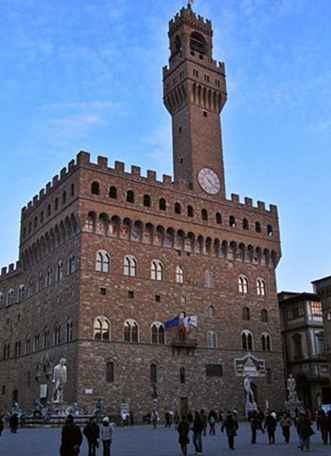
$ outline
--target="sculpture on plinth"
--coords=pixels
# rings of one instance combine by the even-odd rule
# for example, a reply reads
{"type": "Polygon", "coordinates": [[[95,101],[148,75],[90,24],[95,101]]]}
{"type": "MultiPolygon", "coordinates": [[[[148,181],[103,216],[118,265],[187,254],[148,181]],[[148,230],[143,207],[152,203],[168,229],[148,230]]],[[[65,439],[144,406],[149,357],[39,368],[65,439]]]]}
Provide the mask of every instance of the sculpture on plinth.
{"type": "Polygon", "coordinates": [[[65,358],[61,358],[58,364],[54,367],[53,374],[53,378],[52,383],[54,384],[53,395],[53,403],[57,404],[61,404],[63,403],[64,393],[64,387],[67,382],[67,373],[66,360],[65,358]]]}
{"type": "Polygon", "coordinates": [[[290,415],[294,418],[297,414],[299,412],[304,409],[303,402],[299,400],[296,389],[296,381],[293,375],[294,374],[290,374],[287,380],[287,384],[288,398],[285,404],[286,408],[290,415]]]}
{"type": "Polygon", "coordinates": [[[256,409],[258,409],[254,393],[252,387],[251,379],[247,374],[244,379],[245,402],[245,412],[247,417],[253,412],[258,410],[256,409]]]}

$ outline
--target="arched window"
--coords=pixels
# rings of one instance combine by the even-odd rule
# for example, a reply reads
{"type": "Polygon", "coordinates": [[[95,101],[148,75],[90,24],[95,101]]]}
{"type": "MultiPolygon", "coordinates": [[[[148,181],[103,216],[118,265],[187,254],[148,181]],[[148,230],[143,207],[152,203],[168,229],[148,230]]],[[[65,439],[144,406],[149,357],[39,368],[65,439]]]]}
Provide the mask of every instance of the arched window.
{"type": "Polygon", "coordinates": [[[242,319],[247,321],[250,320],[250,309],[248,307],[244,307],[242,310],[242,319]]]}
{"type": "Polygon", "coordinates": [[[143,205],[146,207],[151,207],[151,197],[148,195],[144,195],[143,201],[143,205]]]}
{"type": "Polygon", "coordinates": [[[128,276],[129,277],[135,277],[136,275],[137,263],[136,259],[132,256],[125,256],[124,259],[124,275],[128,276]]]}
{"type": "Polygon", "coordinates": [[[177,266],[176,269],[176,283],[183,284],[184,282],[184,272],[181,266],[177,266]]]}
{"type": "Polygon", "coordinates": [[[55,198],[54,204],[54,208],[56,212],[57,211],[59,206],[59,202],[58,198],[55,198]]]}
{"type": "Polygon", "coordinates": [[[207,344],[208,348],[214,349],[217,348],[217,335],[215,331],[208,331],[207,334],[207,344]]]}
{"type": "Polygon", "coordinates": [[[178,35],[176,35],[175,40],[175,51],[176,53],[180,53],[181,51],[182,46],[180,36],[178,35]]]}
{"type": "MultiPolygon", "coordinates": [[[[25,296],[25,288],[24,284],[23,284],[19,286],[18,293],[18,302],[22,302],[24,300],[25,296]]],[[[1,303],[1,297],[0,299],[0,305],[1,303]]]]}
{"type": "Polygon", "coordinates": [[[186,380],[186,376],[185,369],[184,367],[181,367],[179,372],[180,376],[180,382],[181,384],[185,384],[186,380]]]}
{"type": "Polygon", "coordinates": [[[187,215],[188,217],[192,217],[194,216],[194,212],[193,207],[189,205],[188,207],[187,205],[187,215]]]}
{"type": "Polygon", "coordinates": [[[69,275],[74,273],[76,270],[76,257],[74,255],[70,255],[68,261],[68,273],[69,275]]]}
{"type": "Polygon", "coordinates": [[[57,281],[59,282],[63,280],[63,261],[61,260],[59,260],[57,264],[57,268],[56,275],[57,281]]]}
{"type": "Polygon", "coordinates": [[[206,209],[202,209],[201,213],[201,217],[203,221],[208,221],[208,213],[206,209]]]}
{"type": "Polygon", "coordinates": [[[132,320],[127,320],[124,325],[124,341],[130,343],[138,343],[138,326],[136,321],[132,320]]]}
{"type": "Polygon", "coordinates": [[[47,209],[47,216],[49,217],[51,214],[51,206],[52,205],[48,204],[47,209]]]}
{"type": "Polygon", "coordinates": [[[114,363],[112,362],[107,362],[106,365],[106,381],[107,383],[111,383],[114,382],[114,363]]]}
{"type": "Polygon", "coordinates": [[[45,327],[43,334],[43,342],[42,344],[44,349],[48,348],[50,344],[50,333],[48,329],[46,328],[45,327]]]}
{"type": "Polygon", "coordinates": [[[4,304],[4,293],[2,292],[0,292],[0,306],[4,304]]]}
{"type": "Polygon", "coordinates": [[[61,326],[57,324],[56,324],[54,328],[54,345],[60,345],[61,343],[61,326]]]}
{"type": "Polygon", "coordinates": [[[267,227],[267,233],[268,237],[273,237],[273,226],[269,224],[267,227]]]}
{"type": "Polygon", "coordinates": [[[65,204],[67,199],[67,194],[65,190],[62,194],[62,205],[63,205],[65,204]]]}
{"type": "Polygon", "coordinates": [[[248,293],[248,280],[245,276],[241,275],[238,279],[238,288],[239,294],[244,295],[248,293]]]}
{"type": "Polygon", "coordinates": [[[181,207],[180,203],[176,202],[175,205],[175,213],[177,214],[181,214],[181,207]]]}
{"type": "Polygon", "coordinates": [[[214,306],[210,305],[208,308],[208,317],[214,317],[215,315],[215,310],[214,306]]]}
{"type": "Polygon", "coordinates": [[[261,321],[264,322],[268,322],[268,311],[266,309],[262,309],[261,312],[261,321]]]}
{"type": "Polygon", "coordinates": [[[256,282],[257,291],[257,295],[260,296],[265,296],[266,292],[265,282],[262,278],[258,278],[256,282]]]}
{"type": "Polygon", "coordinates": [[[127,193],[126,199],[128,201],[126,202],[133,203],[135,202],[135,196],[133,191],[131,190],[130,189],[127,193]]]}
{"type": "Polygon", "coordinates": [[[94,321],[93,332],[93,338],[96,340],[105,341],[109,341],[110,339],[110,326],[111,328],[110,322],[106,317],[102,316],[98,316],[94,321]]]}
{"type": "Polygon", "coordinates": [[[256,222],[255,225],[255,230],[257,233],[261,233],[261,226],[260,222],[256,222]]]}
{"type": "Polygon", "coordinates": [[[113,186],[111,186],[109,190],[109,197],[113,199],[117,199],[117,188],[113,186]]]}
{"type": "Polygon", "coordinates": [[[157,382],[157,368],[156,364],[152,363],[150,367],[150,379],[152,384],[156,384],[157,382]]]}
{"type": "Polygon", "coordinates": [[[165,344],[165,330],[163,324],[159,322],[154,322],[151,327],[152,339],[152,344],[158,344],[162,345],[165,344]]]}
{"type": "Polygon", "coordinates": [[[100,193],[100,186],[99,182],[95,181],[91,184],[91,193],[94,195],[99,195],[100,193]]]}
{"type": "Polygon", "coordinates": [[[246,351],[252,351],[253,349],[253,335],[250,331],[246,330],[244,330],[241,335],[242,341],[242,349],[246,351]]]}
{"type": "Polygon", "coordinates": [[[229,226],[233,228],[236,227],[236,221],[234,216],[230,216],[229,219],[229,226]]]}
{"type": "Polygon", "coordinates": [[[242,224],[243,229],[245,230],[249,230],[249,223],[247,219],[245,218],[244,217],[242,224]]]}
{"type": "Polygon", "coordinates": [[[271,339],[269,334],[267,333],[263,333],[261,337],[261,341],[262,351],[271,351],[271,339]]]}
{"type": "Polygon", "coordinates": [[[218,224],[222,224],[222,217],[221,213],[217,212],[216,215],[216,223],[218,224]]]}
{"type": "Polygon", "coordinates": [[[158,260],[153,260],[151,263],[151,278],[152,280],[161,281],[163,280],[164,272],[164,268],[162,263],[158,260]]]}
{"type": "Polygon", "coordinates": [[[190,47],[192,52],[196,52],[200,54],[206,54],[207,52],[207,47],[205,38],[199,33],[194,31],[191,35],[190,43],[190,47]]]}
{"type": "Polygon", "coordinates": [[[68,343],[72,342],[73,338],[73,324],[72,320],[68,320],[66,323],[66,342],[68,343]]]}
{"type": "Polygon", "coordinates": [[[9,289],[7,295],[7,304],[10,305],[14,303],[15,299],[15,293],[14,289],[9,289]]]}
{"type": "Polygon", "coordinates": [[[97,252],[96,257],[96,270],[97,272],[108,273],[110,270],[110,255],[105,250],[101,250],[97,252]]]}
{"type": "Polygon", "coordinates": [[[166,202],[164,198],[161,198],[159,201],[159,209],[165,211],[166,209],[166,202]]]}
{"type": "Polygon", "coordinates": [[[48,267],[46,275],[46,287],[47,287],[51,286],[52,282],[52,268],[50,267],[48,267]]]}

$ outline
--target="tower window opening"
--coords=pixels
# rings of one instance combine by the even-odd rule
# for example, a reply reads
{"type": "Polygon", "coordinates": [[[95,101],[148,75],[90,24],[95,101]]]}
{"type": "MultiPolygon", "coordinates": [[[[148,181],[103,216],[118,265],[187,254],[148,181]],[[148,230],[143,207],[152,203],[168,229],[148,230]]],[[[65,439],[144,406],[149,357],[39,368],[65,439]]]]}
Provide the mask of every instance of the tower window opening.
{"type": "Polygon", "coordinates": [[[208,115],[206,111],[203,111],[203,116],[205,117],[209,116],[208,115]]]}
{"type": "Polygon", "coordinates": [[[196,52],[198,52],[200,54],[206,54],[207,48],[206,50],[207,47],[205,38],[199,33],[195,32],[194,31],[191,35],[190,45],[191,51],[196,52]]]}

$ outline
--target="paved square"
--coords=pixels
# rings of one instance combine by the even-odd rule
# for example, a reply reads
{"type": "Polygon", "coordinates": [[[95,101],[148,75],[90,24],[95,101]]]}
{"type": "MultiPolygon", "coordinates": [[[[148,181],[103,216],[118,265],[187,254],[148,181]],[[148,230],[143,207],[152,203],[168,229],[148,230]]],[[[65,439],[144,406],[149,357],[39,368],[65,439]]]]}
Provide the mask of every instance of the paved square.
{"type": "MultiPolygon", "coordinates": [[[[151,427],[144,426],[129,428],[114,428],[114,439],[112,456],[179,456],[178,435],[174,429],[170,430],[161,427],[154,431],[151,427]]],[[[204,440],[204,456],[217,456],[231,454],[242,456],[260,456],[299,455],[303,453],[297,448],[297,438],[295,430],[293,434],[293,443],[288,446],[284,445],[280,429],[278,429],[277,438],[278,443],[274,446],[266,445],[266,436],[259,434],[258,439],[258,444],[253,447],[250,443],[250,436],[248,424],[241,424],[235,453],[228,449],[225,434],[221,433],[218,426],[216,436],[207,436],[204,440]]],[[[0,439],[0,456],[55,456],[59,455],[60,429],[20,429],[16,435],[5,431],[0,439]]],[[[320,443],[319,432],[313,436],[313,442],[311,454],[326,455],[331,455],[331,445],[325,447],[320,443]]],[[[87,456],[87,448],[85,440],[81,450],[81,456],[87,456]]],[[[194,455],[193,446],[191,442],[189,456],[194,455]]],[[[97,456],[103,456],[100,448],[97,456]]]]}

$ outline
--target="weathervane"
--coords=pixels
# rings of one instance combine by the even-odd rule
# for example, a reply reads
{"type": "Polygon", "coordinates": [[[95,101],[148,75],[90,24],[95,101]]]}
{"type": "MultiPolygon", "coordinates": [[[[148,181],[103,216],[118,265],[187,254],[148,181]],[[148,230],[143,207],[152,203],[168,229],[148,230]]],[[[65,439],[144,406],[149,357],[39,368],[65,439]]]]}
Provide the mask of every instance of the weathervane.
{"type": "Polygon", "coordinates": [[[187,0],[189,8],[190,6],[191,8],[194,2],[194,0],[187,0]]]}

